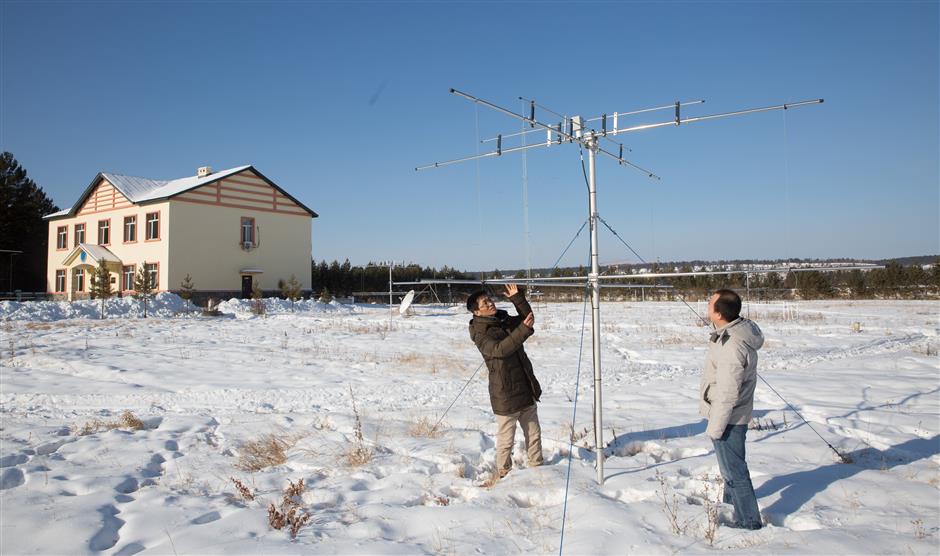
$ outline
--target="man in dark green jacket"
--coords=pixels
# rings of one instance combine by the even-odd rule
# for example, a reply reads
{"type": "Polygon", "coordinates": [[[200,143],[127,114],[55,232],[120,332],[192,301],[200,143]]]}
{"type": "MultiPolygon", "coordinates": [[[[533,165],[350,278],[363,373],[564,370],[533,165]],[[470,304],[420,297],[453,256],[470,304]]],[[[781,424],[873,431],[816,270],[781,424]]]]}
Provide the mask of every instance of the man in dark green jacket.
{"type": "Polygon", "coordinates": [[[534,333],[534,316],[523,292],[519,291],[515,284],[506,284],[506,294],[515,307],[518,316],[509,316],[505,310],[497,310],[491,298],[483,291],[476,292],[468,298],[467,307],[474,315],[469,324],[470,336],[483,356],[489,371],[489,390],[491,405],[497,421],[497,469],[500,477],[504,477],[512,467],[512,451],[517,420],[523,430],[529,466],[542,465],[541,433],[535,404],[541,396],[541,388],[534,374],[532,365],[523,348],[523,342],[534,333]]]}

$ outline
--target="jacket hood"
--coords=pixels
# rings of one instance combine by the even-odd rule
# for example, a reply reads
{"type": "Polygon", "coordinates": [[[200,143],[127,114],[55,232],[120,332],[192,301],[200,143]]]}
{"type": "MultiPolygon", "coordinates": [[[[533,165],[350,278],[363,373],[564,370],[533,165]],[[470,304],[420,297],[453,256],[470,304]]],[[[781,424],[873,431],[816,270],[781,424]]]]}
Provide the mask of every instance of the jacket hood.
{"type": "Polygon", "coordinates": [[[759,327],[754,322],[740,316],[739,318],[725,326],[723,329],[716,330],[714,334],[721,336],[726,335],[743,343],[756,351],[760,349],[764,342],[764,337],[759,327]]]}
{"type": "Polygon", "coordinates": [[[469,322],[470,327],[474,328],[478,326],[488,326],[499,322],[505,319],[509,316],[507,311],[501,309],[496,311],[495,316],[474,316],[469,322]]]}

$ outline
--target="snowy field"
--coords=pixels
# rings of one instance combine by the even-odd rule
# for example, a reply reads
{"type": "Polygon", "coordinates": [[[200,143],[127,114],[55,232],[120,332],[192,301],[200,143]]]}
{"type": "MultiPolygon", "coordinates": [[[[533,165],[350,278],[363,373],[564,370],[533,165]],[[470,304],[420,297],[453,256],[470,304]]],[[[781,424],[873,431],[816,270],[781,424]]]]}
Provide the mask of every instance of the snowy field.
{"type": "Polygon", "coordinates": [[[698,380],[708,332],[684,305],[673,303],[606,303],[602,306],[606,483],[596,485],[593,450],[589,310],[579,382],[578,367],[583,308],[581,303],[536,305],[536,334],[525,344],[545,393],[539,407],[547,465],[527,470],[520,459],[508,477],[492,485],[495,424],[489,407],[485,370],[479,373],[446,416],[439,432],[427,433],[482,361],[467,335],[468,314],[459,307],[419,306],[412,317],[390,319],[387,307],[304,303],[294,312],[272,301],[267,318],[252,315],[244,301],[224,303],[222,318],[189,314],[178,297],[165,295],[155,301],[157,317],[141,319],[132,300],[113,301],[111,319],[97,320],[97,304],[0,303],[0,473],[0,553],[5,554],[270,554],[559,553],[570,438],[574,439],[563,548],[567,554],[663,554],[684,553],[789,554],[937,554],[940,549],[940,373],[937,302],[806,302],[751,305],[750,314],[767,336],[758,371],[852,462],[844,463],[762,382],[757,387],[754,430],[748,433],[748,460],[767,528],[752,533],[720,526],[730,519],[731,506],[715,506],[720,498],[717,463],[697,411],[698,380]],[[270,504],[298,522],[296,538],[269,525],[270,504]],[[298,488],[284,500],[289,481],[298,488]],[[570,427],[577,395],[577,419],[570,427]]]}

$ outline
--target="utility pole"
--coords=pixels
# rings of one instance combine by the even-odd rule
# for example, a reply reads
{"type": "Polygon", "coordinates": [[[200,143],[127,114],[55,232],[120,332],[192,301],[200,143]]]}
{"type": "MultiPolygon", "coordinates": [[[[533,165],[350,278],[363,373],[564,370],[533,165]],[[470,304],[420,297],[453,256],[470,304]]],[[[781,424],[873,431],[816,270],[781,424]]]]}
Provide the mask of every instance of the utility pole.
{"type": "MultiPolygon", "coordinates": [[[[415,167],[417,171],[437,168],[462,162],[500,156],[511,153],[575,142],[588,152],[588,199],[591,230],[591,271],[587,279],[591,292],[595,416],[594,414],[596,467],[598,485],[604,482],[604,448],[602,418],[601,344],[600,331],[600,278],[597,224],[598,218],[596,176],[596,157],[600,154],[643,173],[649,178],[659,180],[658,176],[624,158],[624,145],[609,138],[616,135],[670,126],[677,126],[715,119],[769,111],[782,110],[822,103],[820,99],[692,117],[682,117],[682,107],[704,103],[704,99],[681,102],[626,112],[606,113],[596,117],[584,119],[579,116],[564,116],[529,99],[529,115],[519,114],[477,97],[451,88],[450,93],[526,123],[530,129],[499,135],[481,142],[496,142],[496,150],[485,153],[415,167]],[[622,118],[663,110],[674,110],[674,117],[664,121],[621,126],[622,118]],[[536,118],[536,108],[562,118],[558,125],[550,125],[536,118]],[[544,141],[529,143],[523,139],[533,133],[546,135],[544,141]],[[504,146],[504,140],[522,136],[522,145],[504,146]],[[600,140],[611,141],[618,152],[608,151],[600,146],[600,140]],[[587,124],[596,124],[591,129],[587,124]]],[[[514,280],[520,282],[532,282],[531,278],[514,280]]]]}

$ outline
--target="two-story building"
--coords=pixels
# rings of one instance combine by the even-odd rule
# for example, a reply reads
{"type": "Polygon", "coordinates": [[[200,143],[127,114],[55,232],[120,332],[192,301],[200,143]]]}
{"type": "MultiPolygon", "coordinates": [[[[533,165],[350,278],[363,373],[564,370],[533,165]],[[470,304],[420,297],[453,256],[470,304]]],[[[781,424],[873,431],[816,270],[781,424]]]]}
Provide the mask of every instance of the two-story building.
{"type": "Polygon", "coordinates": [[[125,295],[133,294],[135,273],[143,268],[155,291],[178,291],[186,275],[190,275],[198,297],[248,297],[255,283],[264,291],[277,291],[279,282],[295,276],[305,291],[311,288],[312,219],[318,215],[250,165],[214,172],[208,167],[199,168],[197,175],[173,180],[158,180],[99,172],[71,208],[45,216],[49,223],[47,290],[51,296],[70,300],[88,296],[92,275],[101,260],[111,272],[112,289],[125,295]]]}

